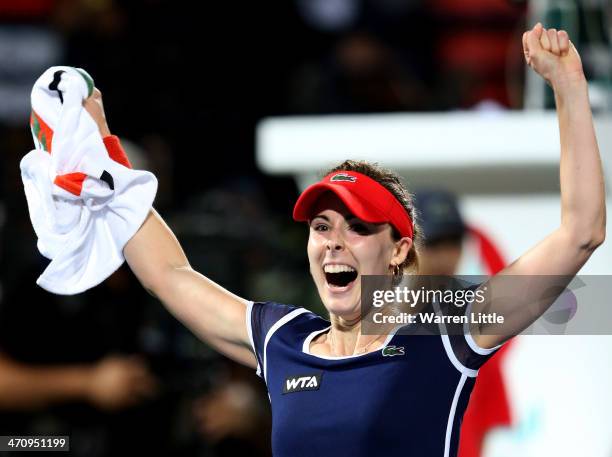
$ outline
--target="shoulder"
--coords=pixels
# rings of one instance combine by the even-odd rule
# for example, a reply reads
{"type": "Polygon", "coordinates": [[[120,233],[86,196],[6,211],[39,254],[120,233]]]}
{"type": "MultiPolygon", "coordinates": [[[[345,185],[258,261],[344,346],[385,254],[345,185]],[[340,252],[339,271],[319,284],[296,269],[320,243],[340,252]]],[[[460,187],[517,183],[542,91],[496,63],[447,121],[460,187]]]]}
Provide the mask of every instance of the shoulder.
{"type": "Polygon", "coordinates": [[[448,323],[440,326],[444,346],[453,365],[468,376],[476,376],[479,370],[503,345],[499,345],[491,348],[481,347],[471,333],[471,324],[474,320],[472,305],[476,298],[475,293],[483,283],[479,283],[460,288],[454,292],[463,292],[455,302],[442,306],[441,313],[453,317],[461,317],[459,323],[448,323]]]}
{"type": "Polygon", "coordinates": [[[250,320],[250,325],[254,327],[258,327],[258,330],[267,332],[274,326],[278,327],[300,315],[307,313],[314,314],[305,308],[292,305],[278,303],[269,301],[267,302],[249,302],[247,306],[247,319],[250,320]]]}
{"type": "Polygon", "coordinates": [[[271,340],[281,333],[284,338],[297,348],[302,335],[312,329],[321,327],[326,321],[321,317],[305,308],[268,301],[269,302],[251,302],[247,303],[246,322],[247,330],[252,348],[258,360],[258,374],[262,373],[260,366],[265,366],[266,351],[271,340]]]}

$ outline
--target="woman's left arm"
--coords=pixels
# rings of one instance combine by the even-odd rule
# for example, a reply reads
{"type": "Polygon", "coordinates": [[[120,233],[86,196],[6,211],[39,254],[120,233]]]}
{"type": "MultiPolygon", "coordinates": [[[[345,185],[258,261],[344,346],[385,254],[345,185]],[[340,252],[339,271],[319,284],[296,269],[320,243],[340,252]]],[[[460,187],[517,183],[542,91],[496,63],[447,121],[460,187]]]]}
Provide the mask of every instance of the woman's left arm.
{"type": "Polygon", "coordinates": [[[586,262],[594,251],[604,241],[606,215],[604,179],[588,96],[588,88],[579,55],[565,31],[546,30],[538,23],[534,28],[523,35],[523,47],[527,64],[548,82],[554,91],[559,124],[561,153],[560,160],[561,224],[556,230],[485,284],[489,293],[486,300],[479,304],[473,303],[473,312],[497,312],[505,318],[503,324],[486,324],[472,327],[471,331],[475,341],[482,348],[493,347],[530,326],[557,298],[558,294],[550,293],[551,289],[560,286],[564,287],[586,262]],[[523,300],[512,300],[507,298],[524,294],[523,300]],[[510,276],[528,276],[524,278],[503,278],[510,276]],[[518,294],[517,285],[524,286],[518,294]]]}

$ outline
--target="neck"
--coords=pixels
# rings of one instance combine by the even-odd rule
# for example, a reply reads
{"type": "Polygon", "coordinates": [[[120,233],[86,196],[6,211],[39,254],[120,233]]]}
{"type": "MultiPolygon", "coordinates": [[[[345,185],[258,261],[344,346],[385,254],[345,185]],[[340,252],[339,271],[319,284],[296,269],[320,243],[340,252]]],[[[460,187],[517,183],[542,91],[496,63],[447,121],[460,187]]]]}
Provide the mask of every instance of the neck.
{"type": "Polygon", "coordinates": [[[386,338],[386,334],[382,334],[363,335],[361,332],[362,324],[361,315],[354,319],[347,319],[331,314],[330,319],[332,324],[329,332],[327,335],[327,343],[330,354],[334,356],[346,356],[366,353],[376,349],[386,338]]]}

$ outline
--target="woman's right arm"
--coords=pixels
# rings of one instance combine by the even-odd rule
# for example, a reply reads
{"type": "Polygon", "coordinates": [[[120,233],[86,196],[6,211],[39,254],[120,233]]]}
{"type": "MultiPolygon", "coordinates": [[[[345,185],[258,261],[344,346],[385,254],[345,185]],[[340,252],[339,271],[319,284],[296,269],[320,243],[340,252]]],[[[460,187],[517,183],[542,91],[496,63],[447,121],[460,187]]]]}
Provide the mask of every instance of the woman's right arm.
{"type": "Polygon", "coordinates": [[[157,212],[152,210],[140,229],[125,246],[124,255],[129,265],[143,286],[161,301],[169,311],[195,334],[213,347],[234,360],[256,369],[257,363],[252,350],[245,322],[248,301],[233,294],[199,273],[192,269],[176,237],[157,212]]]}
{"type": "MultiPolygon", "coordinates": [[[[141,227],[124,248],[124,255],[130,267],[144,287],[161,301],[170,312],[200,338],[235,361],[254,368],[258,365],[252,350],[246,324],[247,301],[231,293],[192,269],[176,237],[157,212],[152,210],[141,227]]],[[[92,95],[82,103],[96,123],[103,137],[110,135],[104,111],[101,92],[95,87],[92,95]]]]}

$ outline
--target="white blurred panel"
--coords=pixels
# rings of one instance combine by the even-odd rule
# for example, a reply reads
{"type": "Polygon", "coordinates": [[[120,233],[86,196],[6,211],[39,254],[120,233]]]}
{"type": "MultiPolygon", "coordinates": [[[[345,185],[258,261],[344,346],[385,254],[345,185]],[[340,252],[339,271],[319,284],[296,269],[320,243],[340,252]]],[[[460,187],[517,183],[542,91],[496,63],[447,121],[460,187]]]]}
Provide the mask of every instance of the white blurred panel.
{"type": "MultiPolygon", "coordinates": [[[[525,194],[527,195],[466,195],[461,200],[461,206],[465,219],[490,235],[509,262],[513,261],[556,229],[560,223],[560,196],[554,195],[525,194]]],[[[607,240],[594,254],[578,274],[612,274],[612,229],[608,223],[607,230],[607,240]]],[[[608,199],[607,208],[612,208],[612,200],[608,199]]]]}
{"type": "Polygon", "coordinates": [[[552,164],[558,159],[559,142],[555,112],[487,112],[457,112],[430,114],[389,114],[295,117],[266,119],[259,124],[257,134],[257,162],[262,170],[271,173],[302,173],[320,169],[348,158],[374,160],[394,169],[402,169],[477,165],[481,166],[501,166],[518,162],[530,164],[552,164]]]}
{"type": "Polygon", "coordinates": [[[612,366],[612,336],[522,336],[516,342],[507,357],[504,372],[512,407],[513,428],[500,428],[489,434],[485,443],[483,457],[539,457],[544,456],[567,457],[583,456],[594,457],[610,457],[612,453],[612,366]]]}

